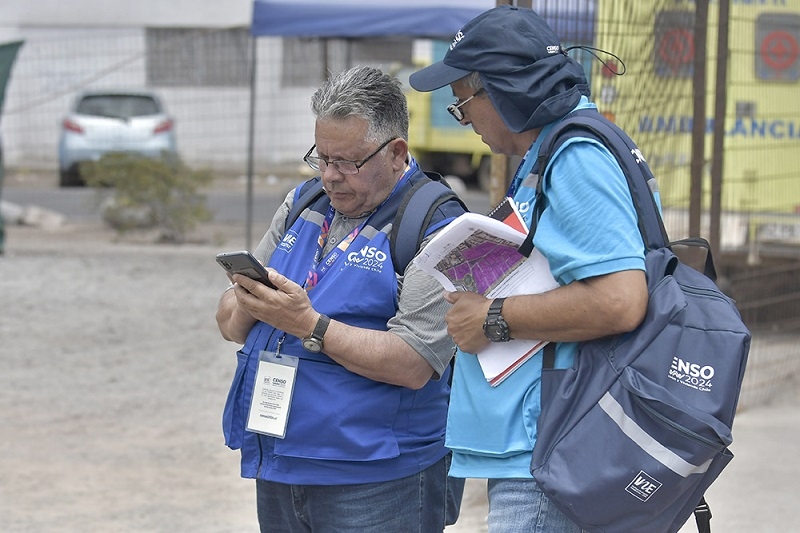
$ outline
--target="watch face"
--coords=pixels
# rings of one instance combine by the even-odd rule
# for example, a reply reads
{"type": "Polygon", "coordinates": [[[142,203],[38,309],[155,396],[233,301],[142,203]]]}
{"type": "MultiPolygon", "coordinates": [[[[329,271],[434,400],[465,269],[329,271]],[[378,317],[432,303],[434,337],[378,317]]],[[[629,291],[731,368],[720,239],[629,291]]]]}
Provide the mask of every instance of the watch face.
{"type": "Polygon", "coordinates": [[[493,317],[492,319],[487,321],[484,326],[484,331],[485,335],[490,341],[497,342],[504,342],[510,340],[510,335],[507,323],[501,317],[493,317]]]}
{"type": "Polygon", "coordinates": [[[498,342],[500,337],[502,333],[498,327],[496,323],[491,325],[487,325],[484,330],[486,336],[489,340],[494,342],[498,342]]]}
{"type": "Polygon", "coordinates": [[[307,350],[313,352],[320,352],[322,347],[321,343],[318,339],[312,338],[308,338],[303,340],[303,347],[307,350]]]}

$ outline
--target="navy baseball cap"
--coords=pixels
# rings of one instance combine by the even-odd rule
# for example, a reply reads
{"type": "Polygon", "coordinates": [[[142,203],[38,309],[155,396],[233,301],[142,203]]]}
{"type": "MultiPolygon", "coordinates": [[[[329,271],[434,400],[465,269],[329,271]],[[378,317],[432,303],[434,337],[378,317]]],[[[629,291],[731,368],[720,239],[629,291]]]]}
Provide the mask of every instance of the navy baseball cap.
{"type": "Polygon", "coordinates": [[[578,62],[566,55],[559,38],[542,17],[530,9],[503,5],[484,12],[466,24],[455,36],[443,59],[410,75],[410,85],[418,91],[427,92],[446,86],[474,72],[478,72],[484,87],[497,112],[512,132],[520,132],[544,126],[564,116],[573,110],[582,95],[589,96],[590,90],[582,67],[578,62]]]}

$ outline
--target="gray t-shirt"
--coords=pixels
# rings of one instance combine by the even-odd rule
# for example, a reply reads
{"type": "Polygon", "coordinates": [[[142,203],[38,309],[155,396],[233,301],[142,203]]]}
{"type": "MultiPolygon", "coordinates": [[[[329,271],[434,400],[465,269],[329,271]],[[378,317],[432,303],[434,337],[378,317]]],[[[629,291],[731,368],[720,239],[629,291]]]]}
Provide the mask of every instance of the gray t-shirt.
{"type": "MultiPolygon", "coordinates": [[[[412,260],[399,280],[399,308],[397,314],[388,321],[388,330],[402,339],[423,357],[433,368],[438,378],[442,375],[454,353],[454,343],[447,333],[444,317],[449,305],[442,296],[443,289],[439,283],[426,273],[417,268],[412,260]]],[[[286,219],[293,204],[294,189],[287,194],[283,203],[278,209],[267,231],[254,251],[256,257],[266,264],[282,238],[286,219]]],[[[336,212],[332,222],[323,255],[334,247],[356,227],[363,222],[364,217],[347,217],[336,212]]]]}

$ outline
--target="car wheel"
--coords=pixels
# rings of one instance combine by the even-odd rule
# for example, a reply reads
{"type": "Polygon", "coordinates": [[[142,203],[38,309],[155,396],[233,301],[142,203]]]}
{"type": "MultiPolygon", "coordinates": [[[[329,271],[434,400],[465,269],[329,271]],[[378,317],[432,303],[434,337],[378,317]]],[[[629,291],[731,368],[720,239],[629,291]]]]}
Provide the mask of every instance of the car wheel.
{"type": "Polygon", "coordinates": [[[66,170],[60,170],[60,178],[59,183],[61,187],[68,187],[81,186],[85,185],[84,181],[80,175],[79,169],[77,164],[72,166],[66,170]]]}

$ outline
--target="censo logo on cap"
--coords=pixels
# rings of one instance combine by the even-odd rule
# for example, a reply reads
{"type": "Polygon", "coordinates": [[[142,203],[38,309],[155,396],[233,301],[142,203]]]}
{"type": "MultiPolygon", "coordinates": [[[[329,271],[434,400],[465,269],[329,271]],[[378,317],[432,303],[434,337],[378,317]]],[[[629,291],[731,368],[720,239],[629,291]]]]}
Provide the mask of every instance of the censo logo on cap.
{"type": "Polygon", "coordinates": [[[462,31],[458,31],[455,35],[453,40],[449,48],[451,50],[465,37],[462,31]]]}

